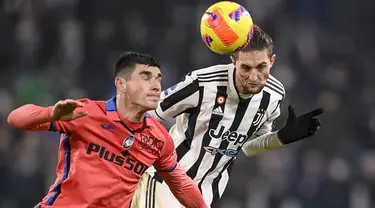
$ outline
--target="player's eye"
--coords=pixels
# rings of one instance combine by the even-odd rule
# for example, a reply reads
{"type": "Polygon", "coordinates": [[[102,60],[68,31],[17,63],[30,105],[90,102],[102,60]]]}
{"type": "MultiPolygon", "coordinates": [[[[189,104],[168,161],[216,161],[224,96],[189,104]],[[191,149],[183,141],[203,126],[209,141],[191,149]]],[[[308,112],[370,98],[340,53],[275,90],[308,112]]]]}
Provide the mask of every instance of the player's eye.
{"type": "Polygon", "coordinates": [[[248,72],[252,69],[248,66],[242,65],[241,67],[241,71],[244,72],[248,72]]]}
{"type": "Polygon", "coordinates": [[[149,76],[145,74],[144,73],[141,77],[143,78],[141,79],[147,80],[145,81],[150,80],[150,76],[149,76]]]}
{"type": "Polygon", "coordinates": [[[266,68],[266,65],[261,65],[257,68],[260,69],[262,69],[266,68]]]}
{"type": "Polygon", "coordinates": [[[257,68],[258,71],[262,71],[266,69],[267,67],[267,65],[265,64],[260,64],[262,65],[258,65],[257,68]]]}

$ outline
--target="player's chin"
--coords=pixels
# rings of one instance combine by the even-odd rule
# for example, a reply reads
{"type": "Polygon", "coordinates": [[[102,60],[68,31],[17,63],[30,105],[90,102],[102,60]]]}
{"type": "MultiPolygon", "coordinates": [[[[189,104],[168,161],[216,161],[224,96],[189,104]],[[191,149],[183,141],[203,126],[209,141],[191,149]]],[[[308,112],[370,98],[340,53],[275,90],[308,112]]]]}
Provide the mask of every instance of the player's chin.
{"type": "Polygon", "coordinates": [[[263,85],[251,85],[247,87],[246,90],[248,94],[256,94],[260,92],[261,92],[264,87],[263,85]]]}
{"type": "Polygon", "coordinates": [[[158,106],[158,100],[147,100],[144,104],[143,102],[143,107],[148,110],[153,110],[157,108],[158,106]]]}

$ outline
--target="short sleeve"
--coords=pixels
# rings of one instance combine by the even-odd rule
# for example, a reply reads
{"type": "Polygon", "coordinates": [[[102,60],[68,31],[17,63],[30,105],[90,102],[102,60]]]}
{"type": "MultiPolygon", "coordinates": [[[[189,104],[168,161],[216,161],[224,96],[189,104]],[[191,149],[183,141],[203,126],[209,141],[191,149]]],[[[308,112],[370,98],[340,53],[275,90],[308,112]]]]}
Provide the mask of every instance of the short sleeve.
{"type": "Polygon", "coordinates": [[[161,152],[160,157],[155,163],[154,166],[156,169],[157,170],[163,172],[169,172],[174,170],[177,164],[177,155],[175,149],[174,143],[170,135],[166,132],[165,131],[166,140],[165,145],[161,152]]]}

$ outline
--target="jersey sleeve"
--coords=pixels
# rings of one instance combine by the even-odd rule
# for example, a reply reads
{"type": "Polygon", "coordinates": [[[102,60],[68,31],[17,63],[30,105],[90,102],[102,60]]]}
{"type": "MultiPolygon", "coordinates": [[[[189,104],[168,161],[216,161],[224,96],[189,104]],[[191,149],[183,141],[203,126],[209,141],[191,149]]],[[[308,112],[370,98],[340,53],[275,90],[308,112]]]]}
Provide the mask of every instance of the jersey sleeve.
{"type": "Polygon", "coordinates": [[[154,166],[157,171],[164,172],[168,172],[172,171],[176,168],[177,164],[177,155],[175,149],[174,143],[170,135],[165,131],[164,135],[166,136],[165,144],[160,155],[160,158],[155,162],[154,166]]]}
{"type": "Polygon", "coordinates": [[[282,144],[278,138],[277,135],[277,131],[273,132],[273,127],[276,119],[280,116],[282,100],[280,100],[277,104],[276,108],[273,110],[270,116],[265,122],[242,147],[243,152],[248,156],[252,156],[261,154],[268,151],[282,146],[282,144]]]}
{"type": "Polygon", "coordinates": [[[280,100],[277,105],[276,107],[272,112],[270,116],[260,128],[254,133],[253,137],[261,136],[262,135],[270,132],[273,130],[274,124],[277,118],[280,116],[281,112],[281,108],[282,100],[280,100]]]}
{"type": "MultiPolygon", "coordinates": [[[[53,106],[45,107],[35,105],[31,104],[27,104],[20,107],[11,112],[8,117],[8,123],[12,126],[19,129],[35,131],[58,131],[64,133],[72,132],[75,128],[81,121],[80,119],[68,122],[60,121],[53,121],[52,114],[53,106]]],[[[83,111],[83,108],[77,108],[75,112],[83,111]]],[[[78,100],[85,103],[89,101],[83,100],[78,100]]]]}
{"type": "Polygon", "coordinates": [[[168,120],[193,108],[197,106],[199,101],[199,85],[198,80],[196,75],[191,75],[186,75],[183,81],[161,92],[161,98],[159,103],[158,108],[150,112],[150,113],[156,120],[161,121],[168,120]]]}

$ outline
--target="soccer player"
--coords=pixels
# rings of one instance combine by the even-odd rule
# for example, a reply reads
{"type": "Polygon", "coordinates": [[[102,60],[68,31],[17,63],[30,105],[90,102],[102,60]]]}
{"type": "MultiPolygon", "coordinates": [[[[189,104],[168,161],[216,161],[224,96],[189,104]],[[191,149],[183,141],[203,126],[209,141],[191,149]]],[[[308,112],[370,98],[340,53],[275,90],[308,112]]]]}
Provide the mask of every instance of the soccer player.
{"type": "MultiPolygon", "coordinates": [[[[284,87],[276,78],[270,75],[270,69],[275,61],[276,57],[273,53],[273,40],[257,26],[254,26],[253,36],[248,46],[232,55],[232,63],[225,65],[217,65],[193,71],[181,82],[162,92],[162,99],[157,109],[152,112],[155,118],[166,120],[176,117],[176,124],[170,129],[170,133],[175,143],[179,162],[189,175],[198,185],[207,204],[213,207],[217,207],[217,203],[225,189],[236,157],[241,149],[248,156],[257,155],[283,146],[314,135],[320,127],[320,122],[316,116],[323,113],[323,109],[317,109],[302,116],[296,116],[293,106],[289,106],[289,116],[285,126],[278,131],[272,131],[273,123],[280,114],[280,107],[285,95],[284,87]]],[[[150,169],[144,176],[134,197],[133,201],[147,201],[155,198],[156,205],[146,207],[167,208],[171,207],[176,208],[181,206],[177,200],[171,195],[163,180],[154,170],[150,169]]]]}
{"type": "Polygon", "coordinates": [[[170,187],[171,191],[181,203],[188,207],[207,207],[197,186],[185,172],[177,162],[173,141],[164,127],[145,112],[157,108],[161,90],[161,75],[159,63],[149,55],[129,52],[121,56],[115,65],[115,83],[117,90],[117,96],[107,101],[95,101],[87,99],[58,101],[54,106],[44,107],[29,104],[21,107],[11,112],[8,118],[8,123],[16,128],[27,130],[47,130],[58,131],[62,133],[58,155],[57,178],[46,196],[36,207],[75,208],[93,207],[120,208],[130,208],[131,200],[143,173],[152,165],[159,171],[160,175],[170,187]]]}

